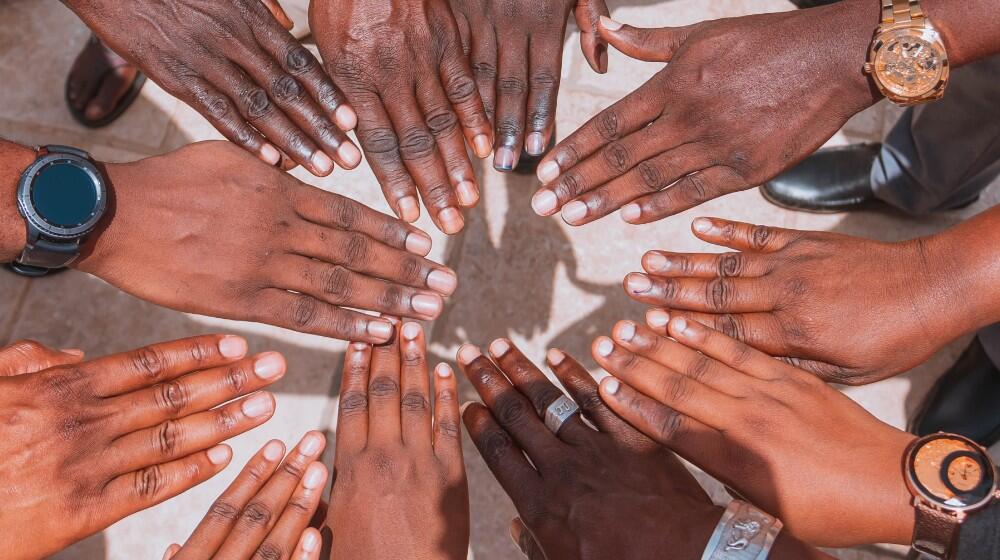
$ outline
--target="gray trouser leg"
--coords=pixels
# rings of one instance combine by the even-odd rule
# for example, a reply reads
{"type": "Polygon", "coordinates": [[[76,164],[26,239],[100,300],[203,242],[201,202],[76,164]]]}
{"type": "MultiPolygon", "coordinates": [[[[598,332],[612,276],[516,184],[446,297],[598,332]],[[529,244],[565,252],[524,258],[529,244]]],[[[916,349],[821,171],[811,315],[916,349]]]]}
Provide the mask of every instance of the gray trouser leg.
{"type": "Polygon", "coordinates": [[[876,197],[902,211],[916,215],[949,209],[970,202],[1000,174],[1000,54],[956,69],[943,99],[908,109],[884,140],[883,148],[872,169],[872,184],[876,197]]]}

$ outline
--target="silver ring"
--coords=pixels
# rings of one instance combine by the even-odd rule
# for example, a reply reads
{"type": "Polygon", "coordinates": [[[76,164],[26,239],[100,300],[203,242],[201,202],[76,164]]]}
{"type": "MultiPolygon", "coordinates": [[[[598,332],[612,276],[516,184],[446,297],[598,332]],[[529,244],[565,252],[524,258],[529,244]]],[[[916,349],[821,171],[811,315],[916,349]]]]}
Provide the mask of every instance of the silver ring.
{"type": "Polygon", "coordinates": [[[571,399],[564,395],[561,395],[545,409],[544,422],[546,426],[553,434],[557,434],[563,425],[570,417],[579,412],[579,406],[571,399]]]}

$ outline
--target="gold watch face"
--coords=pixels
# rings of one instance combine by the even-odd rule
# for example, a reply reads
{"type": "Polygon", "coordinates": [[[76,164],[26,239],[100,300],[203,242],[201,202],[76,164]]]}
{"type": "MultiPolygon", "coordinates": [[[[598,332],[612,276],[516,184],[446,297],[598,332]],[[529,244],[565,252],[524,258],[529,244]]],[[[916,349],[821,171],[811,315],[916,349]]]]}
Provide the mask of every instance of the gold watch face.
{"type": "Polygon", "coordinates": [[[959,510],[974,507],[989,500],[995,488],[995,471],[990,460],[982,450],[972,442],[961,437],[948,434],[940,434],[926,438],[918,444],[909,457],[908,474],[918,492],[931,502],[949,509],[959,510]]]}
{"type": "Polygon", "coordinates": [[[944,77],[947,61],[936,32],[930,29],[901,29],[888,33],[879,40],[874,58],[873,71],[883,86],[897,96],[908,98],[918,98],[934,90],[944,77]]]}

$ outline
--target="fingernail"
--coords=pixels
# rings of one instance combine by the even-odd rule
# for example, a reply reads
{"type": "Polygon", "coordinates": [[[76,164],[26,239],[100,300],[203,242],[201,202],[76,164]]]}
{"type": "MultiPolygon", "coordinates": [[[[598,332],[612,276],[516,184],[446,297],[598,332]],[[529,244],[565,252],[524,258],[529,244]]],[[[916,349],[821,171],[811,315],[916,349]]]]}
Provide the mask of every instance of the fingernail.
{"type": "Polygon", "coordinates": [[[350,345],[355,351],[362,352],[368,349],[369,345],[363,342],[354,342],[350,345]]]}
{"type": "Polygon", "coordinates": [[[370,321],[367,325],[366,330],[368,334],[378,339],[385,340],[389,340],[391,337],[393,332],[393,328],[392,324],[386,321],[370,321]]]}
{"type": "Polygon", "coordinates": [[[561,171],[559,165],[553,161],[549,161],[539,165],[536,173],[539,180],[544,184],[550,183],[559,177],[561,171]]]}
{"type": "Polygon", "coordinates": [[[269,414],[273,409],[273,399],[269,393],[257,393],[242,402],[241,409],[248,417],[255,418],[269,414]]]}
{"type": "Polygon", "coordinates": [[[492,151],[492,146],[488,137],[482,134],[475,137],[473,140],[474,149],[477,156],[482,159],[487,158],[492,151]]]}
{"type": "Polygon", "coordinates": [[[210,462],[215,465],[220,465],[229,461],[232,454],[231,449],[225,445],[218,445],[213,447],[207,451],[207,455],[210,462]]]}
{"type": "Polygon", "coordinates": [[[547,189],[541,189],[533,196],[531,204],[535,213],[541,216],[548,216],[554,213],[558,206],[558,199],[554,192],[547,189]]]}
{"type": "Polygon", "coordinates": [[[623,24],[620,23],[606,16],[601,15],[599,19],[601,26],[610,31],[616,31],[620,30],[623,24]]]}
{"type": "Polygon", "coordinates": [[[511,523],[509,530],[509,535],[515,545],[524,553],[521,542],[521,533],[522,529],[520,523],[511,523]]]}
{"type": "Polygon", "coordinates": [[[325,481],[325,468],[319,463],[314,463],[309,465],[303,478],[302,483],[304,488],[312,490],[321,487],[325,481]]]}
{"type": "MultiPolygon", "coordinates": [[[[61,349],[60,352],[66,354],[77,357],[80,357],[84,355],[84,351],[80,349],[74,348],[70,348],[66,349],[61,349]]],[[[223,351],[224,357],[226,355],[223,351]]],[[[221,348],[220,351],[221,353],[221,348]]]]}
{"type": "Polygon", "coordinates": [[[654,252],[646,253],[645,262],[648,271],[665,271],[669,269],[669,260],[662,254],[654,252]]]}
{"type": "Polygon", "coordinates": [[[695,231],[699,233],[707,233],[714,227],[711,221],[705,218],[699,218],[693,221],[692,227],[695,231]]]}
{"type": "Polygon", "coordinates": [[[469,344],[463,344],[458,351],[457,355],[458,361],[464,365],[469,364],[481,356],[482,356],[480,349],[473,345],[469,344]]]}
{"type": "Polygon", "coordinates": [[[633,322],[629,321],[625,321],[619,326],[617,334],[617,338],[623,342],[627,342],[631,341],[634,337],[636,332],[636,326],[633,322]]]}
{"type": "Polygon", "coordinates": [[[254,372],[259,378],[267,380],[275,378],[281,375],[286,370],[285,361],[282,355],[276,352],[268,352],[258,357],[254,364],[254,372]]]}
{"type": "Polygon", "coordinates": [[[641,217],[641,208],[638,204],[630,203],[623,207],[620,212],[620,216],[623,221],[630,223],[638,221],[641,217]]]}
{"type": "Polygon", "coordinates": [[[274,462],[280,460],[284,452],[283,445],[278,440],[272,440],[265,445],[262,454],[265,459],[271,462],[274,462]]]}
{"type": "Polygon", "coordinates": [[[673,320],[671,327],[672,332],[685,335],[689,334],[687,331],[688,325],[686,320],[682,317],[678,317],[673,320]]]}
{"type": "Polygon", "coordinates": [[[494,159],[494,168],[500,171],[509,171],[513,170],[515,163],[515,158],[516,156],[512,148],[508,147],[501,147],[496,150],[496,153],[494,159]]]}
{"type": "Polygon", "coordinates": [[[435,371],[436,375],[441,378],[450,378],[453,374],[451,367],[443,363],[441,363],[436,366],[435,371]]]}
{"type": "Polygon", "coordinates": [[[229,335],[225,336],[219,341],[218,346],[220,353],[225,357],[231,359],[237,359],[242,357],[246,354],[248,347],[246,340],[241,337],[229,335]]]}
{"type": "Polygon", "coordinates": [[[312,456],[317,454],[323,442],[323,437],[316,433],[308,433],[303,439],[299,448],[301,454],[308,456],[312,456]]]}
{"type": "Polygon", "coordinates": [[[325,174],[332,172],[334,164],[330,157],[321,151],[316,151],[311,157],[310,161],[314,169],[320,173],[325,174]]]}
{"type": "Polygon", "coordinates": [[[443,303],[439,295],[416,294],[411,299],[411,307],[419,314],[432,317],[436,317],[441,311],[443,303]]]}
{"type": "Polygon", "coordinates": [[[646,321],[649,326],[655,328],[663,328],[669,323],[670,315],[665,311],[654,309],[646,311],[646,321]]]}
{"type": "Polygon", "coordinates": [[[652,288],[652,284],[649,278],[644,275],[637,273],[631,273],[627,279],[627,285],[630,292],[637,293],[644,293],[648,291],[652,288]]]}
{"type": "Polygon", "coordinates": [[[572,224],[578,223],[586,217],[588,209],[586,204],[580,201],[573,201],[563,206],[561,213],[562,217],[567,223],[572,224]]]}
{"type": "Polygon", "coordinates": [[[609,338],[605,337],[601,337],[598,342],[597,349],[598,354],[603,357],[608,357],[612,352],[614,348],[614,344],[609,338]]]}
{"type": "Polygon", "coordinates": [[[336,109],[334,115],[335,121],[340,129],[346,132],[354,129],[357,125],[358,120],[357,115],[353,108],[347,105],[342,105],[336,109]]]}
{"type": "Polygon", "coordinates": [[[432,247],[432,241],[430,237],[421,232],[410,232],[407,236],[405,242],[405,247],[408,252],[422,256],[426,256],[430,251],[432,247]]]}
{"type": "Polygon", "coordinates": [[[419,206],[415,197],[409,196],[405,196],[397,201],[397,205],[400,218],[409,223],[415,222],[420,217],[419,206]]]}
{"type": "Polygon", "coordinates": [[[450,207],[443,209],[438,215],[438,218],[441,223],[444,233],[451,235],[458,233],[464,226],[464,220],[461,214],[457,209],[450,207]]]}
{"type": "Polygon", "coordinates": [[[605,392],[610,395],[614,395],[617,394],[620,388],[620,383],[617,379],[609,378],[604,384],[605,392]]]}
{"type": "Polygon", "coordinates": [[[359,149],[351,143],[345,141],[338,147],[337,152],[338,156],[348,168],[355,168],[361,161],[362,155],[359,149]]]}
{"type": "Polygon", "coordinates": [[[489,348],[490,352],[494,357],[499,358],[505,355],[510,349],[510,344],[506,340],[502,339],[495,339],[491,344],[489,348]]]}
{"type": "Polygon", "coordinates": [[[458,280],[456,275],[450,271],[438,269],[431,271],[427,278],[427,286],[434,290],[445,295],[450,295],[456,290],[458,280]]]}
{"type": "Polygon", "coordinates": [[[421,332],[422,328],[418,323],[412,322],[407,322],[402,328],[402,334],[405,339],[411,341],[416,340],[419,336],[421,332]]]}
{"type": "Polygon", "coordinates": [[[468,207],[475,206],[479,199],[479,192],[475,184],[470,181],[462,181],[457,185],[456,190],[459,201],[463,206],[468,207]]]}
{"type": "Polygon", "coordinates": [[[597,49],[598,69],[598,73],[603,74],[607,72],[608,68],[608,52],[606,44],[600,44],[595,48],[597,49]]]}
{"type": "Polygon", "coordinates": [[[548,350],[546,356],[548,363],[553,366],[557,366],[562,363],[565,358],[565,354],[561,351],[557,349],[553,348],[548,350]]]}
{"type": "Polygon", "coordinates": [[[539,156],[543,154],[546,148],[543,134],[539,132],[534,132],[529,134],[526,140],[526,145],[525,145],[527,153],[532,156],[539,156]]]}
{"type": "Polygon", "coordinates": [[[302,547],[305,552],[310,553],[315,551],[318,545],[319,540],[314,532],[310,531],[306,533],[306,534],[303,540],[302,547]]]}

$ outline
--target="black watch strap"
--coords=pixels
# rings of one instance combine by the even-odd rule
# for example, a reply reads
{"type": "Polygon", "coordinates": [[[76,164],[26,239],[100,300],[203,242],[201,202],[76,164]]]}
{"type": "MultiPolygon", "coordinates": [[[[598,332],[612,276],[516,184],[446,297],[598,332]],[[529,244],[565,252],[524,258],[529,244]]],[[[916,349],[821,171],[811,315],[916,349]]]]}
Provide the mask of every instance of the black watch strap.
{"type": "Polygon", "coordinates": [[[63,153],[72,155],[89,160],[92,160],[91,155],[86,151],[73,147],[61,145],[45,145],[37,148],[37,152],[39,156],[46,155],[52,153],[63,153]]]}
{"type": "Polygon", "coordinates": [[[64,268],[73,262],[79,255],[79,240],[54,242],[40,238],[32,242],[30,241],[16,262],[11,263],[11,267],[17,272],[26,276],[43,276],[52,269],[64,268]]]}

